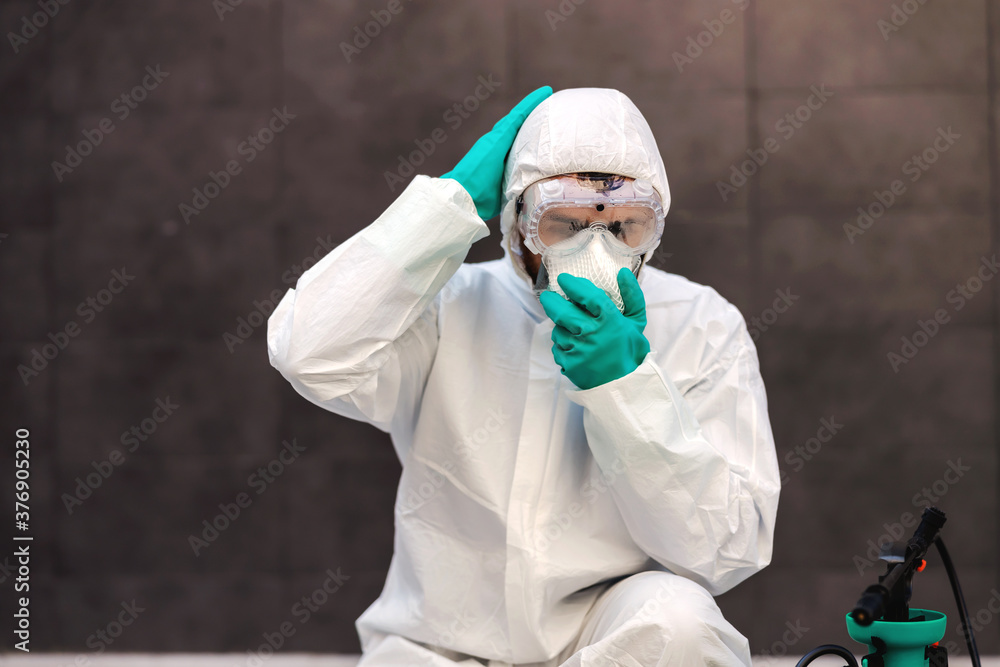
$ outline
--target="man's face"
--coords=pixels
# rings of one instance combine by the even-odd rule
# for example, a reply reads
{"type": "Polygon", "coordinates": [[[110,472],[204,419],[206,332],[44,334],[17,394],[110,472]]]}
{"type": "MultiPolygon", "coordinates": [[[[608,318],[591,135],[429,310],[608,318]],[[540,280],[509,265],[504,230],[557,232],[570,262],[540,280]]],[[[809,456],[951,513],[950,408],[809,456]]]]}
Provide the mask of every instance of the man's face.
{"type": "MultiPolygon", "coordinates": [[[[562,208],[550,216],[549,224],[545,225],[547,236],[544,240],[550,245],[592,224],[600,222],[605,224],[615,236],[626,242],[630,240],[630,230],[649,227],[651,220],[645,220],[645,225],[640,225],[632,218],[652,215],[644,209],[637,215],[629,209],[606,209],[601,206],[577,209],[571,208],[562,208]]],[[[582,173],[568,175],[546,180],[565,179],[572,179],[588,190],[599,192],[616,189],[623,184],[631,184],[635,179],[628,177],[596,174],[592,173],[582,173]]],[[[541,255],[533,253],[526,245],[522,234],[518,234],[521,253],[527,272],[535,282],[542,263],[541,255]]]]}

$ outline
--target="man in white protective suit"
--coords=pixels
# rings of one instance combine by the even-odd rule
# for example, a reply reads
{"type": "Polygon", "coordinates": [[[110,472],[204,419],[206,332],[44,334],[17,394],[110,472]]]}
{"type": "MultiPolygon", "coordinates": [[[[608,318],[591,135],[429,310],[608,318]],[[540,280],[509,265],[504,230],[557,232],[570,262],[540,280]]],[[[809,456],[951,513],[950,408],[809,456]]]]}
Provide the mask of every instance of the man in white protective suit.
{"type": "Polygon", "coordinates": [[[770,563],[780,477],[755,348],[740,312],[713,289],[649,266],[671,200],[664,165],[646,120],[624,94],[608,89],[569,89],[554,94],[547,86],[529,95],[479,141],[452,171],[439,178],[418,175],[380,217],[312,266],[286,294],[267,323],[269,360],[303,397],[327,410],[369,423],[388,433],[403,468],[395,506],[394,553],[382,594],[355,622],[364,652],[359,667],[461,666],[616,667],[751,665],[748,641],[722,615],[714,599],[770,563]],[[489,235],[486,220],[500,213],[504,259],[464,265],[471,244],[489,235]]]}

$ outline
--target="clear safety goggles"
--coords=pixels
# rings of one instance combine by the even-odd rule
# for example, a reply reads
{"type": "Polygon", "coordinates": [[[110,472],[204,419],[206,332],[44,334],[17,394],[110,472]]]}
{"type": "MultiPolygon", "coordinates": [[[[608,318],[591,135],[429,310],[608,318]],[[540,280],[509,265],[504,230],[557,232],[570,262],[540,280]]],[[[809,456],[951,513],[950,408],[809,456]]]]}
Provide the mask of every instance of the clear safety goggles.
{"type": "Polygon", "coordinates": [[[537,254],[542,254],[550,247],[572,238],[581,231],[595,224],[602,224],[635,255],[641,255],[654,247],[662,235],[665,216],[659,196],[648,180],[606,175],[599,177],[562,175],[538,181],[527,188],[517,200],[518,224],[527,248],[537,254]]]}

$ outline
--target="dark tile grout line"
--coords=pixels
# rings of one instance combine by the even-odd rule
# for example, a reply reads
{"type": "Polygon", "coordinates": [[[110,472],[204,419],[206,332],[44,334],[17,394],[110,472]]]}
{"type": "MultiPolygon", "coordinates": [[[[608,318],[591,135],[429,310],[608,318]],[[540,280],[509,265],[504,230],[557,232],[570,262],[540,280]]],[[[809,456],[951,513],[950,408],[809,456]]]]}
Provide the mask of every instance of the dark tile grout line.
{"type": "MultiPolygon", "coordinates": [[[[837,97],[856,97],[861,98],[883,96],[927,95],[967,96],[974,97],[986,95],[985,82],[977,84],[958,83],[954,84],[930,83],[898,84],[830,84],[836,87],[837,97]]],[[[46,107],[48,118],[64,123],[71,123],[90,116],[97,116],[107,113],[107,109],[94,103],[91,107],[85,105],[77,108],[72,112],[56,111],[50,99],[46,107]]],[[[798,99],[803,93],[809,91],[809,85],[789,85],[773,86],[754,84],[753,90],[761,99],[798,99]]],[[[749,86],[744,82],[742,86],[678,90],[675,94],[695,93],[703,96],[738,97],[745,96],[749,86]]],[[[169,102],[144,102],[144,114],[156,118],[169,118],[176,113],[176,108],[169,102]]],[[[228,102],[206,103],[206,110],[221,113],[247,110],[243,102],[228,102]]],[[[33,109],[0,108],[0,119],[7,121],[23,117],[33,109]]],[[[519,73],[519,63],[515,55],[508,58],[511,81],[517,80],[519,73]]],[[[518,29],[511,18],[511,24],[507,31],[510,42],[517,39],[518,29]]],[[[756,46],[746,45],[744,57],[748,57],[748,52],[756,46]]],[[[272,7],[277,6],[278,0],[272,0],[272,7]]],[[[280,69],[276,77],[283,77],[280,69]]]]}
{"type": "MultiPolygon", "coordinates": [[[[937,94],[952,96],[956,95],[979,96],[984,94],[983,82],[978,84],[957,83],[953,84],[934,83],[926,84],[919,83],[909,84],[828,84],[834,87],[838,96],[845,97],[865,97],[937,94]]],[[[754,86],[756,90],[765,98],[796,98],[809,90],[809,85],[754,86]]],[[[826,83],[822,81],[814,85],[826,83]]]]}
{"type": "MultiPolygon", "coordinates": [[[[750,3],[747,8],[744,23],[744,75],[747,142],[748,147],[760,146],[760,139],[758,127],[758,109],[760,94],[758,88],[756,65],[757,52],[755,3],[750,3]]],[[[761,302],[762,287],[761,282],[762,247],[760,192],[759,179],[752,179],[748,189],[746,206],[749,280],[748,301],[755,310],[761,302]]]]}
{"type": "MultiPolygon", "coordinates": [[[[289,234],[285,228],[285,220],[281,214],[287,190],[286,171],[287,151],[286,147],[287,141],[278,142],[274,194],[274,199],[269,211],[272,241],[272,259],[277,267],[280,263],[280,258],[287,246],[289,234]]],[[[272,79],[274,108],[282,108],[285,100],[284,33],[284,4],[282,0],[275,0],[269,4],[271,35],[274,62],[272,79]]],[[[289,491],[282,492],[278,514],[282,522],[281,530],[284,534],[283,544],[278,553],[278,562],[280,569],[287,575],[281,577],[280,587],[286,598],[291,595],[292,582],[289,576],[291,560],[289,549],[291,542],[291,529],[289,491]]],[[[275,442],[279,441],[282,433],[295,433],[279,393],[278,398],[279,417],[276,421],[279,432],[274,434],[275,442]]]]}
{"type": "MultiPolygon", "coordinates": [[[[996,69],[993,50],[996,37],[994,30],[997,9],[993,1],[989,0],[985,7],[987,90],[987,116],[988,200],[988,212],[990,223],[991,250],[1000,244],[1000,211],[998,211],[998,181],[1000,168],[997,152],[1000,148],[998,144],[995,110],[997,92],[996,69]]],[[[994,408],[993,417],[994,438],[998,461],[1000,461],[1000,430],[997,423],[997,416],[1000,412],[1000,301],[1000,292],[996,285],[992,285],[993,294],[992,305],[993,335],[994,408]]],[[[994,547],[1000,554],[1000,465],[997,465],[994,473],[996,481],[995,498],[996,526],[994,547]]],[[[993,582],[1000,584],[1000,560],[998,558],[993,582]]]]}
{"type": "MultiPolygon", "coordinates": [[[[47,193],[45,208],[48,216],[45,267],[46,290],[48,297],[46,320],[48,331],[55,330],[58,295],[56,272],[57,187],[50,178],[45,178],[45,189],[47,193]]],[[[47,422],[50,453],[47,475],[50,489],[56,490],[60,468],[58,439],[60,419],[58,409],[61,402],[58,390],[59,367],[52,367],[52,373],[44,380],[48,383],[46,390],[45,408],[49,411],[47,422]]],[[[45,86],[46,110],[45,151],[52,153],[58,117],[54,108],[53,83],[52,79],[58,31],[54,30],[46,36],[45,59],[45,86]]],[[[49,523],[51,540],[48,546],[53,577],[66,570],[63,553],[60,548],[59,521],[57,503],[51,502],[46,517],[49,523]]],[[[57,604],[54,613],[56,620],[63,626],[57,604]]]]}
{"type": "Polygon", "coordinates": [[[512,82],[512,86],[508,88],[507,96],[510,96],[510,90],[517,91],[519,88],[519,72],[517,55],[518,31],[518,18],[517,9],[518,5],[512,3],[507,5],[505,14],[506,28],[505,32],[508,67],[507,75],[512,82]]]}

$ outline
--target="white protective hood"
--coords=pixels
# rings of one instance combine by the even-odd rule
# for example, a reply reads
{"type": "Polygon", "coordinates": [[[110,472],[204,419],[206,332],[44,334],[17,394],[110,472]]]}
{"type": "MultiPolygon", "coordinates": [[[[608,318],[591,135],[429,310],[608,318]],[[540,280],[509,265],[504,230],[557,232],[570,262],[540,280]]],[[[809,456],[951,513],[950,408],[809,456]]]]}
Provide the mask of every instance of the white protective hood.
{"type": "MultiPolygon", "coordinates": [[[[600,88],[577,88],[556,92],[535,108],[522,125],[512,147],[505,166],[501,220],[502,242],[505,254],[510,257],[516,198],[533,182],[556,175],[588,171],[609,173],[650,180],[662,200],[664,214],[668,211],[670,203],[669,185],[663,162],[649,125],[638,109],[627,96],[617,90],[600,88]]],[[[513,261],[518,273],[527,278],[519,261],[513,261]]],[[[655,248],[645,255],[648,264],[655,248]]]]}

